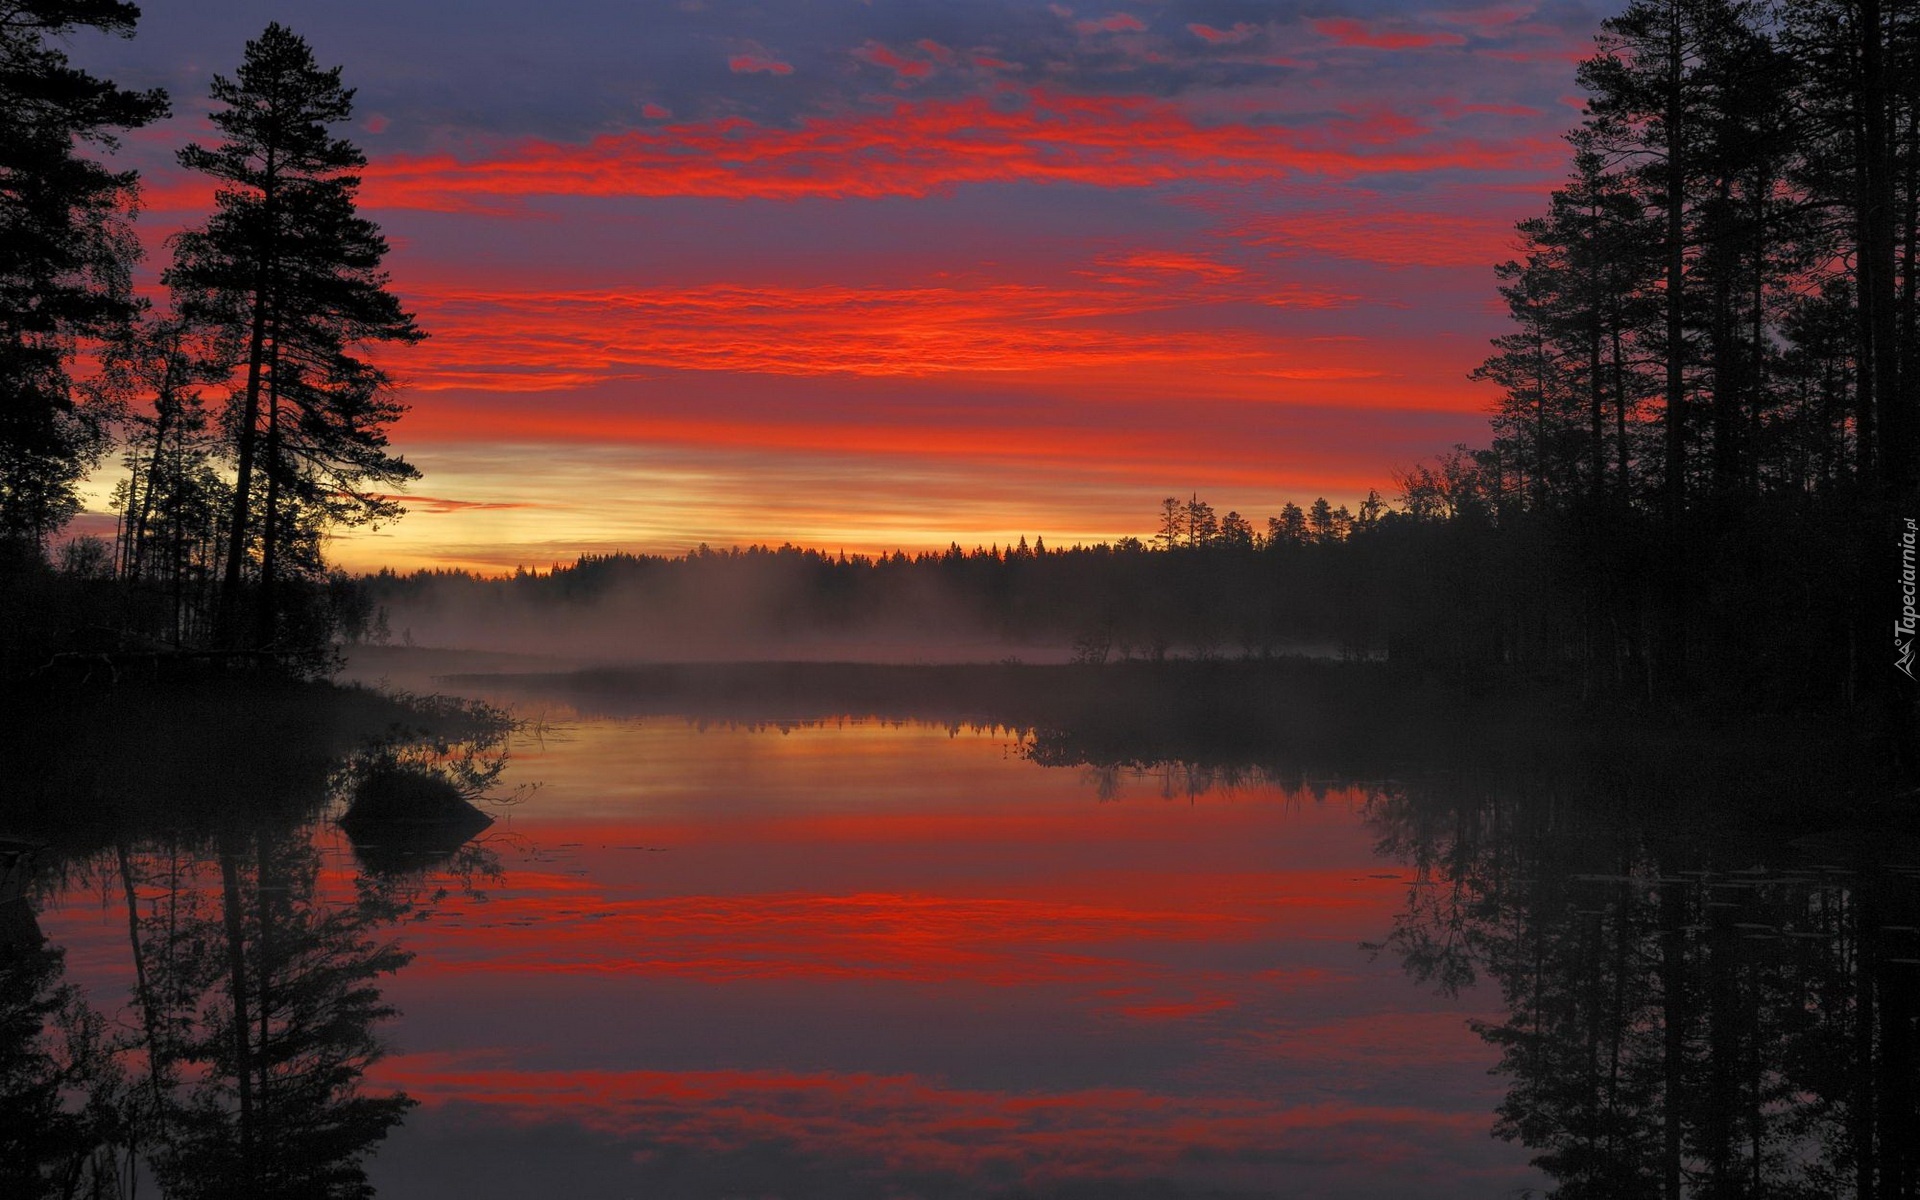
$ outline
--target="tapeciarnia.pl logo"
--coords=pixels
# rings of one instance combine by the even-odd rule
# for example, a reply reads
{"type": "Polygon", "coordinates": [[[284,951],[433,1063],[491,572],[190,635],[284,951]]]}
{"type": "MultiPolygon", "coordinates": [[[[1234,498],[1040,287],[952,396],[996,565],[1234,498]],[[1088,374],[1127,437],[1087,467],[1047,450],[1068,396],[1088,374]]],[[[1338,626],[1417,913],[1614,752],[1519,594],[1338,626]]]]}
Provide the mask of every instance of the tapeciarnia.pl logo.
{"type": "Polygon", "coordinates": [[[1915,518],[1904,518],[1904,527],[1901,538],[1901,581],[1902,603],[1900,619],[1895,622],[1896,668],[1914,680],[1915,636],[1920,617],[1916,612],[1916,541],[1920,534],[1915,518]]]}

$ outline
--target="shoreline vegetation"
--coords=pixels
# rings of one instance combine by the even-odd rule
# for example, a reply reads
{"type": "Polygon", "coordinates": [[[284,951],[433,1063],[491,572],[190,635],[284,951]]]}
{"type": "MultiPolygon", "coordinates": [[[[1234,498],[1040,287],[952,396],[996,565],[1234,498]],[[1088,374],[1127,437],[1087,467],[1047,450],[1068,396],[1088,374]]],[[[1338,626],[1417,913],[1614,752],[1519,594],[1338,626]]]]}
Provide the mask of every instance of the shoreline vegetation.
{"type": "Polygon", "coordinates": [[[62,859],[82,856],[119,841],[202,836],[264,820],[312,820],[370,772],[450,779],[468,796],[478,793],[446,768],[498,746],[512,726],[511,717],[490,705],[446,696],[428,696],[274,676],[219,676],[191,682],[0,691],[0,716],[10,731],[0,750],[0,769],[12,783],[0,812],[0,833],[62,859]]]}
{"type": "Polygon", "coordinates": [[[1429,778],[1520,777],[1572,796],[1591,780],[1715,820],[1798,835],[1837,827],[1909,826],[1884,760],[1861,755],[1857,731],[1844,719],[1728,714],[1677,722],[1666,713],[1598,712],[1557,688],[1462,690],[1442,682],[1403,679],[1386,665],[1278,658],[1088,664],[1001,663],[932,665],[814,662],[659,664],[542,672],[437,675],[442,685],[535,713],[544,705],[589,718],[793,728],[847,719],[1004,729],[1041,765],[1112,769],[1174,764],[1212,770],[1256,769],[1275,779],[1386,780],[1410,774],[1429,778]]]}
{"type": "Polygon", "coordinates": [[[400,940],[404,921],[423,919],[453,889],[498,877],[497,857],[474,837],[489,821],[474,804],[497,774],[505,717],[484,705],[278,677],[228,675],[195,681],[0,692],[0,766],[10,783],[0,814],[0,1049],[9,1068],[0,1091],[6,1153],[0,1155],[0,1192],[9,1197],[369,1195],[367,1159],[417,1102],[366,1074],[388,1051],[378,1030],[396,1012],[380,991],[413,957],[400,940]],[[69,964],[70,947],[41,927],[41,913],[59,896],[86,896],[117,921],[131,985],[117,997],[69,964]],[[402,820],[377,810],[398,793],[411,797],[402,820]]]}

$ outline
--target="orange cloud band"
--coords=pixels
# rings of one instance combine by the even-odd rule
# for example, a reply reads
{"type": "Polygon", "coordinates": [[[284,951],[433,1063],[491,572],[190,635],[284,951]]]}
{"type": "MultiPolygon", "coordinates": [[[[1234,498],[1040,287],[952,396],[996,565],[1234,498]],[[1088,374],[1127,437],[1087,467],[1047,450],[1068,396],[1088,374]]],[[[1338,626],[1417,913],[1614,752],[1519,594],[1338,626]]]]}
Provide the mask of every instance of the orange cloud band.
{"type": "Polygon", "coordinates": [[[1506,170],[1556,161],[1562,148],[1554,139],[1485,140],[1442,136],[1418,121],[1394,113],[1348,113],[1309,127],[1237,122],[1206,123],[1174,102],[1144,96],[1063,94],[1037,89],[921,102],[803,119],[791,129],[736,118],[656,127],[600,136],[583,145],[527,140],[486,158],[464,160],[446,154],[397,156],[378,160],[367,169],[363,199],[372,207],[462,211],[538,196],[762,198],[923,196],[967,184],[1023,182],[1142,188],[1173,183],[1272,181],[1300,173],[1343,178],[1372,173],[1506,170]]]}
{"type": "Polygon", "coordinates": [[[1272,283],[1196,256],[1142,254],[1116,262],[1093,280],[1049,285],[993,281],[893,288],[727,284],[562,291],[471,287],[415,287],[406,296],[435,337],[406,357],[406,369],[415,387],[539,391],[575,387],[649,367],[793,375],[928,376],[958,372],[1026,372],[1154,363],[1232,365],[1251,372],[1371,375],[1358,364],[1333,365],[1280,352],[1272,338],[1242,329],[1152,329],[1129,319],[1197,304],[1322,309],[1350,303],[1353,297],[1308,286],[1272,283]]]}

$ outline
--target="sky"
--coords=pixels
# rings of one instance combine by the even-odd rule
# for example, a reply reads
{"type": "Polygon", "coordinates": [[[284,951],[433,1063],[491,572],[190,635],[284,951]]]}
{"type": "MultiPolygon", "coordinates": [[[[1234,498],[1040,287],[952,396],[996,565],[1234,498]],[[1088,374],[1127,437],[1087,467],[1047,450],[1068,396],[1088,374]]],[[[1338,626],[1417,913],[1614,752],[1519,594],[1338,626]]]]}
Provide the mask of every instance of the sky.
{"type": "Polygon", "coordinates": [[[1565,171],[1563,133],[1580,115],[1574,72],[1607,8],[1575,2],[1149,0],[1088,6],[985,0],[570,0],[538,5],[502,0],[148,0],[134,39],[73,38],[73,57],[126,85],[167,87],[175,117],[127,138],[119,155],[148,181],[141,232],[156,274],[169,233],[205,219],[211,190],[172,164],[178,146],[209,135],[207,85],[271,19],[292,27],[358,91],[347,134],[369,155],[361,207],[389,236],[391,284],[431,338],[385,358],[412,407],[391,440],[423,473],[398,524],[339,536],[329,552],[344,567],[539,568],[584,554],[786,542],[848,552],[1009,543],[1024,535],[1055,546],[1150,534],[1161,498],[1196,494],[1261,523],[1287,500],[1355,503],[1399,468],[1461,441],[1484,441],[1491,386],[1467,378],[1503,324],[1491,266],[1513,253],[1512,223],[1538,209],[1565,171]]]}

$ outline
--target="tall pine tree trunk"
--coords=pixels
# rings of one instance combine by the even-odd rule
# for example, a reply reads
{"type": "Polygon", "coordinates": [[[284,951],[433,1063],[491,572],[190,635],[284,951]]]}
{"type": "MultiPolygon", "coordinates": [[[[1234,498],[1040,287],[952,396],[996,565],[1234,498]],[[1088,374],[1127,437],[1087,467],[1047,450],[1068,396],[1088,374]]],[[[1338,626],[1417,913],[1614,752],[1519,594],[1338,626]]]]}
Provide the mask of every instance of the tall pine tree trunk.
{"type": "Polygon", "coordinates": [[[1683,565],[1685,551],[1682,524],[1686,506],[1686,420],[1684,323],[1686,174],[1685,151],[1686,133],[1684,84],[1685,56],[1684,34],[1679,0],[1669,0],[1664,108],[1666,172],[1664,195],[1664,276],[1665,374],[1663,423],[1664,461],[1662,512],[1665,532],[1661,582],[1660,646],[1657,669],[1669,691],[1675,689],[1684,678],[1687,649],[1687,589],[1683,565]]]}
{"type": "Polygon", "coordinates": [[[1686,1039],[1689,1022],[1686,980],[1686,942],[1683,885],[1663,882],[1658,887],[1660,942],[1658,970],[1661,994],[1663,1043],[1662,1132],[1661,1167],[1663,1200],[1681,1200],[1684,1145],[1684,1110],[1686,1091],[1686,1039]]]}
{"type": "Polygon", "coordinates": [[[256,620],[256,644],[265,647],[274,644],[276,632],[278,564],[280,539],[281,467],[280,424],[280,368],[278,319],[276,315],[273,325],[267,386],[266,473],[265,503],[262,530],[262,551],[256,620]]]}
{"type": "Polygon", "coordinates": [[[1616,306],[1611,314],[1610,345],[1610,370],[1615,402],[1615,426],[1619,504],[1624,507],[1632,502],[1630,445],[1628,430],[1628,397],[1625,378],[1623,339],[1620,316],[1616,306]]]}
{"type": "Polygon", "coordinates": [[[1665,471],[1663,483],[1664,516],[1671,532],[1677,530],[1686,500],[1684,337],[1685,235],[1685,100],[1683,92],[1684,41],[1678,2],[1670,0],[1667,45],[1664,150],[1667,162],[1663,204],[1665,374],[1663,428],[1665,471]]]}
{"type": "Polygon", "coordinates": [[[1878,1174],[1875,1167],[1878,1144],[1875,1116],[1878,1108],[1878,1081],[1874,1063],[1877,1017],[1877,942],[1879,931],[1877,904],[1871,900],[1871,887],[1857,889],[1849,906],[1853,938],[1852,980],[1854,992],[1852,1037],[1854,1085],[1848,1098],[1849,1131],[1857,1200],[1874,1200],[1878,1193],[1878,1174]]]}
{"type": "Polygon", "coordinates": [[[1736,343],[1734,309],[1734,274],[1739,255],[1725,244],[1733,238],[1732,181],[1723,173],[1716,183],[1712,225],[1702,235],[1704,242],[1717,247],[1709,258],[1711,306],[1709,340],[1713,386],[1711,424],[1713,441],[1712,488],[1715,499],[1721,501],[1736,489],[1739,478],[1739,442],[1743,356],[1736,343]]]}
{"type": "MultiPolygon", "coordinates": [[[[1598,264],[1590,256],[1585,318],[1588,322],[1588,368],[1592,499],[1597,510],[1605,499],[1607,472],[1605,436],[1601,298],[1604,286],[1598,264]]],[[[1589,210],[1591,228],[1597,233],[1602,215],[1596,202],[1589,210]]]]}
{"type": "Polygon", "coordinates": [[[219,850],[229,991],[232,1007],[231,1035],[238,1103],[240,1179],[249,1186],[257,1176],[254,1144],[255,1122],[252,1069],[250,1008],[246,964],[244,918],[242,909],[238,868],[230,834],[225,834],[219,850]]]}
{"type": "Polygon", "coordinates": [[[142,575],[146,531],[151,519],[153,498],[161,476],[167,439],[179,408],[178,392],[180,385],[174,378],[174,366],[179,349],[179,336],[172,334],[166,347],[160,385],[156,397],[156,420],[154,434],[154,450],[149,462],[146,482],[141,497],[138,517],[134,524],[129,575],[136,580],[142,575]]]}
{"type": "Polygon", "coordinates": [[[1872,403],[1877,412],[1882,444],[1879,458],[1882,481],[1890,493],[1901,497],[1913,488],[1915,476],[1915,424],[1912,398],[1902,394],[1896,336],[1895,237],[1896,204],[1889,133],[1890,90],[1886,72],[1881,0],[1860,0],[1862,173],[1859,263],[1862,305],[1866,311],[1870,344],[1872,403]]]}
{"type": "Polygon", "coordinates": [[[221,620],[224,637],[230,639],[236,618],[241,574],[245,558],[260,407],[261,379],[265,352],[268,297],[267,268],[263,262],[256,288],[249,339],[247,381],[237,439],[236,475],[230,514],[229,538],[220,597],[221,620]]]}
{"type": "Polygon", "coordinates": [[[139,914],[131,857],[125,842],[117,842],[115,849],[127,919],[130,948],[135,974],[135,997],[140,1009],[143,1035],[146,1043],[147,1076],[154,1120],[163,1140],[167,1109],[162,1069],[171,1050],[162,1046],[155,1001],[139,926],[139,914]]]}
{"type": "Polygon", "coordinates": [[[247,382],[238,437],[236,472],[228,545],[219,605],[223,639],[232,640],[239,624],[238,597],[249,526],[252,484],[260,408],[262,377],[266,359],[269,314],[273,310],[278,214],[275,153],[269,147],[262,186],[264,234],[255,278],[248,346],[247,382]]]}

